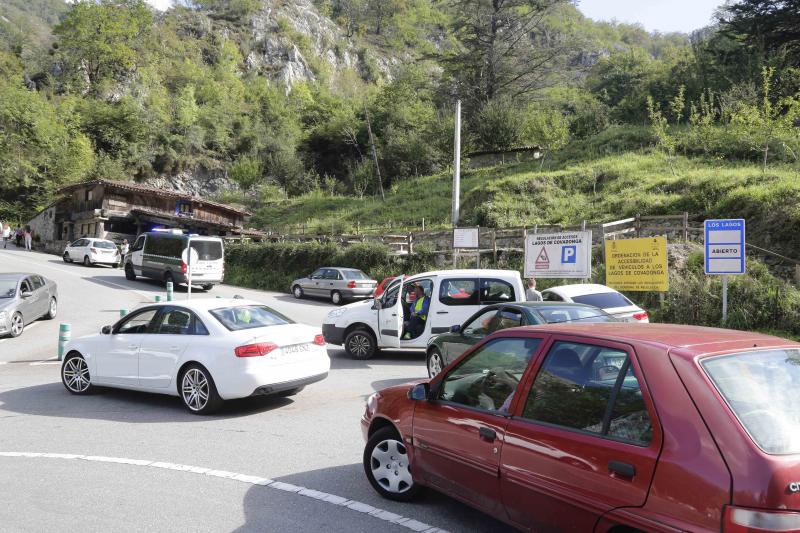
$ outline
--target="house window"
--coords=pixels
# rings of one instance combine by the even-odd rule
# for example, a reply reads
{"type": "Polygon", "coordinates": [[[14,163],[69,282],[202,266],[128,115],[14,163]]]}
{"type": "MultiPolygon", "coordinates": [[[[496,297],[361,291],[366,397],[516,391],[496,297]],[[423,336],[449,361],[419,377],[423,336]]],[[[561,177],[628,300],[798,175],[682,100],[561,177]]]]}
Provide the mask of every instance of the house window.
{"type": "Polygon", "coordinates": [[[191,202],[183,200],[178,200],[176,203],[175,214],[178,216],[192,216],[192,207],[191,202]]]}
{"type": "Polygon", "coordinates": [[[85,201],[91,201],[93,198],[93,190],[86,190],[85,193],[85,201]]]}

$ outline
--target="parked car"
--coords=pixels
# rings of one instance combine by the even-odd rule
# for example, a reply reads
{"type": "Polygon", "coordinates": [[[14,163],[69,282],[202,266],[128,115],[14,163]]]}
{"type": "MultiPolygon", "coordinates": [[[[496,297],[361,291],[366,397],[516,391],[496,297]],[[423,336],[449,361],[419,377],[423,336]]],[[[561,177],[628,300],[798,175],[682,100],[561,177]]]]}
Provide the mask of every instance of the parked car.
{"type": "Polygon", "coordinates": [[[427,350],[426,363],[429,377],[434,377],[448,364],[459,357],[468,349],[488,335],[496,331],[509,328],[530,325],[561,323],[574,321],[585,322],[614,322],[619,320],[599,309],[590,305],[553,302],[520,302],[522,303],[496,304],[482,309],[473,315],[461,325],[452,326],[450,332],[438,335],[430,339],[427,350]]]}
{"type": "Polygon", "coordinates": [[[80,238],[67,245],[63,253],[62,257],[65,262],[81,262],[86,266],[91,266],[99,264],[107,264],[118,268],[121,258],[117,246],[110,240],[94,238],[80,238]]]}
{"type": "Polygon", "coordinates": [[[695,532],[800,531],[800,415],[796,392],[800,386],[800,343],[756,333],[678,325],[588,324],[571,323],[508,329],[489,336],[431,380],[388,388],[369,397],[361,422],[366,444],[363,457],[365,475],[378,493],[392,500],[410,501],[427,485],[520,528],[531,531],[691,531],[695,532]]]}
{"type": "Polygon", "coordinates": [[[542,291],[543,300],[551,302],[571,302],[589,305],[600,308],[612,315],[625,321],[631,322],[648,323],[650,318],[647,312],[632,302],[622,294],[612,288],[599,284],[573,284],[549,288],[542,291]]]}
{"type": "Polygon", "coordinates": [[[5,336],[17,337],[22,334],[25,326],[40,318],[52,319],[56,316],[58,308],[58,293],[56,283],[42,276],[35,274],[13,273],[0,273],[0,337],[5,336]]]}
{"type": "Polygon", "coordinates": [[[381,297],[365,302],[354,303],[331,311],[324,321],[322,328],[326,342],[337,345],[343,345],[347,354],[354,359],[369,359],[381,348],[426,349],[431,336],[450,331],[453,325],[459,324],[484,306],[499,303],[508,303],[524,301],[524,288],[518,271],[503,270],[467,269],[435,271],[407,277],[399,276],[392,281],[381,297]],[[421,334],[414,338],[403,338],[404,323],[408,315],[414,287],[421,287],[430,304],[421,334]]]}
{"type": "Polygon", "coordinates": [[[329,298],[333,304],[339,305],[348,300],[371,298],[376,288],[377,282],[358,269],[333,267],[323,267],[316,270],[306,277],[294,280],[291,285],[292,294],[298,299],[309,296],[329,298]]]}
{"type": "Polygon", "coordinates": [[[128,280],[134,280],[139,276],[176,284],[188,284],[191,276],[191,283],[202,287],[206,292],[224,281],[224,251],[222,238],[187,234],[178,229],[147,232],[138,236],[125,258],[125,275],[128,280]]]}
{"type": "Polygon", "coordinates": [[[61,370],[62,382],[69,392],[80,395],[89,393],[97,385],[179,396],[191,413],[206,414],[216,411],[224,400],[260,395],[295,395],[307,385],[325,379],[331,365],[319,328],[299,324],[258,302],[241,299],[194,299],[190,301],[146,306],[131,313],[112,326],[104,326],[100,334],[78,338],[68,344],[61,370]]]}

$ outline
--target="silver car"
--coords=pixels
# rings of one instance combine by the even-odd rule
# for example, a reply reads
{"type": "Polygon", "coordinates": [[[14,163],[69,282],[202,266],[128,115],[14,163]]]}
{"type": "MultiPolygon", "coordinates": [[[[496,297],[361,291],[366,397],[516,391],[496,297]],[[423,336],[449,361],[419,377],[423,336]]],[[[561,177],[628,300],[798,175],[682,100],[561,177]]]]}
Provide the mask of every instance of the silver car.
{"type": "Polygon", "coordinates": [[[347,300],[362,299],[372,297],[378,282],[370,278],[359,269],[332,267],[321,267],[306,277],[294,280],[291,285],[291,290],[294,296],[299,299],[308,296],[330,298],[331,302],[338,305],[347,300]]]}
{"type": "Polygon", "coordinates": [[[55,318],[57,312],[58,300],[57,286],[55,282],[37,274],[11,273],[0,273],[0,337],[7,336],[17,337],[21,335],[26,325],[40,318],[50,319],[55,318]]]}

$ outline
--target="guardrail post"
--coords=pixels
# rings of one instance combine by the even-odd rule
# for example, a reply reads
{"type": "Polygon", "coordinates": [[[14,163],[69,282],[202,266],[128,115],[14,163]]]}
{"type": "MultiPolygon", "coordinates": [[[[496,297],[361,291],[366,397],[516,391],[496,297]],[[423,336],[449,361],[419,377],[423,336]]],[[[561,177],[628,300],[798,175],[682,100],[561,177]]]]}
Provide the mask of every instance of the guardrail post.
{"type": "Polygon", "coordinates": [[[169,280],[166,284],[167,296],[167,301],[172,301],[173,299],[174,289],[173,282],[169,280]]]}
{"type": "Polygon", "coordinates": [[[410,256],[413,252],[413,235],[410,231],[407,235],[407,241],[408,253],[410,256]]]}
{"type": "Polygon", "coordinates": [[[641,236],[641,222],[640,215],[638,212],[635,216],[635,226],[636,234],[637,238],[641,236]]]}
{"type": "Polygon", "coordinates": [[[63,362],[65,348],[71,337],[71,325],[68,323],[61,323],[59,328],[58,351],[58,360],[63,362]]]}

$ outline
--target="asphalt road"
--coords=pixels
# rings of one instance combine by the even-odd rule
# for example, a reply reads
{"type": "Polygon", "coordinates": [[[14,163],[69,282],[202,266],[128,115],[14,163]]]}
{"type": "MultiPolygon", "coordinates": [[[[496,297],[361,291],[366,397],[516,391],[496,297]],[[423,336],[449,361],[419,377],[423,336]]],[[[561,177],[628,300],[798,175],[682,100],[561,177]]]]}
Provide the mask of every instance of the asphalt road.
{"type": "MultiPolygon", "coordinates": [[[[323,531],[327,532],[414,531],[507,531],[504,525],[432,490],[412,505],[381,500],[366,481],[361,464],[363,445],[359,424],[365,398],[377,389],[425,376],[424,362],[420,353],[393,353],[367,362],[351,361],[340,348],[328,346],[333,365],[329,377],[290,399],[255,398],[229,402],[217,416],[199,417],[186,412],[177,398],[109,389],[82,398],[69,395],[59,381],[56,351],[59,322],[71,323],[74,336],[93,333],[118,319],[120,308],[131,309],[163,293],[163,287],[148,281],[127,282],[121,270],[65,264],[57,256],[0,249],[0,272],[35,272],[57,281],[60,295],[59,315],[55,320],[34,322],[19,338],[0,341],[0,531],[323,531]]],[[[198,297],[242,295],[265,303],[300,322],[318,326],[331,307],[329,303],[294,299],[289,295],[222,286],[198,297]]]]}

